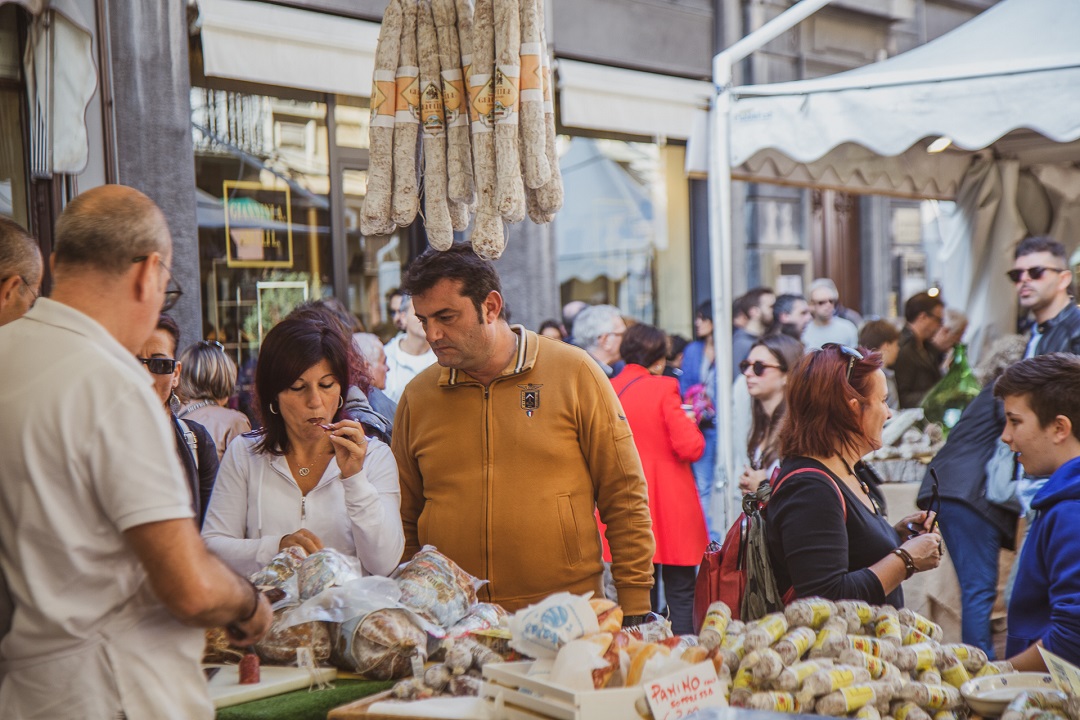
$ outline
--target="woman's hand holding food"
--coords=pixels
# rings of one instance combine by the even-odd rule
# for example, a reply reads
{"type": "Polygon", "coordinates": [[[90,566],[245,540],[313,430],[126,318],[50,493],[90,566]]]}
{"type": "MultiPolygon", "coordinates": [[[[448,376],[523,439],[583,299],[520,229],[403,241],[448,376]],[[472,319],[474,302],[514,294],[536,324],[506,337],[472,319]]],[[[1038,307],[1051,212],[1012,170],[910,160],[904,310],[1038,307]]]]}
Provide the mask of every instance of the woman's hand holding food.
{"type": "Polygon", "coordinates": [[[327,426],[331,442],[332,442],[339,469],[343,478],[353,476],[360,472],[363,468],[368,446],[368,441],[360,424],[352,420],[342,420],[327,426]]]}
{"type": "Polygon", "coordinates": [[[302,547],[309,555],[324,548],[321,539],[309,530],[302,528],[290,534],[283,536],[279,543],[279,552],[291,546],[302,547]]]}
{"type": "Polygon", "coordinates": [[[900,547],[909,554],[915,566],[916,570],[920,572],[938,567],[941,561],[942,553],[942,539],[938,531],[922,533],[906,541],[900,547]]]}

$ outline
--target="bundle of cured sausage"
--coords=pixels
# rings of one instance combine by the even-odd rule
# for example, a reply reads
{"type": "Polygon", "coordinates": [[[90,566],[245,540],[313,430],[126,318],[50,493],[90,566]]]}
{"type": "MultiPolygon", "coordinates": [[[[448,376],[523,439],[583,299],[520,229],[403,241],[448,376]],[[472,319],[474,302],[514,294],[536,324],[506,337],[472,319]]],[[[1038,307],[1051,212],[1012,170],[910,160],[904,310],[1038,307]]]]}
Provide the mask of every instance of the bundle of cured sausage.
{"type": "Polygon", "coordinates": [[[546,50],[543,0],[390,0],[384,15],[376,53],[371,104],[369,179],[360,228],[365,235],[390,233],[422,216],[431,246],[444,251],[452,245],[454,231],[464,231],[473,217],[472,246],[481,257],[497,260],[505,248],[505,223],[521,222],[527,215],[534,223],[549,223],[563,204],[563,191],[557,156],[549,56],[546,50]]]}

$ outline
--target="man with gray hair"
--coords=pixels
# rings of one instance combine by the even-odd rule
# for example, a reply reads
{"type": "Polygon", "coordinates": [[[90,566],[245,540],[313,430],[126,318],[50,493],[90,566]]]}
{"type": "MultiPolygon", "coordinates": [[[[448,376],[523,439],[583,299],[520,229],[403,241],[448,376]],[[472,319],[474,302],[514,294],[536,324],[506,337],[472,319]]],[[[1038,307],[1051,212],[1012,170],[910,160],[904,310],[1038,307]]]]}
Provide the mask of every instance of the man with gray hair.
{"type": "Polygon", "coordinates": [[[29,310],[38,297],[43,273],[43,264],[41,254],[36,242],[24,229],[12,220],[0,216],[0,326],[19,318],[29,310]]]}
{"type": "Polygon", "coordinates": [[[809,295],[809,303],[813,321],[804,328],[802,339],[806,349],[819,348],[828,343],[834,343],[855,348],[858,342],[858,331],[854,323],[836,314],[839,296],[835,283],[829,278],[818,278],[811,283],[809,295]]]}
{"type": "Polygon", "coordinates": [[[620,348],[623,337],[626,331],[626,325],[618,308],[611,305],[595,305],[586,308],[577,315],[573,323],[574,333],[574,344],[582,348],[598,363],[609,378],[617,373],[613,366],[621,360],[620,348]]]}
{"type": "Polygon", "coordinates": [[[53,291],[22,318],[0,328],[1,414],[17,421],[0,424],[0,457],[4,457],[4,480],[0,487],[0,635],[0,706],[10,718],[213,718],[214,710],[200,666],[206,627],[225,627],[231,643],[250,646],[267,631],[272,618],[269,604],[256,588],[208,552],[193,520],[194,512],[169,425],[136,354],[180,292],[171,282],[172,241],[163,214],[149,198],[134,189],[108,184],[88,191],[68,203],[56,226],[53,291]]]}

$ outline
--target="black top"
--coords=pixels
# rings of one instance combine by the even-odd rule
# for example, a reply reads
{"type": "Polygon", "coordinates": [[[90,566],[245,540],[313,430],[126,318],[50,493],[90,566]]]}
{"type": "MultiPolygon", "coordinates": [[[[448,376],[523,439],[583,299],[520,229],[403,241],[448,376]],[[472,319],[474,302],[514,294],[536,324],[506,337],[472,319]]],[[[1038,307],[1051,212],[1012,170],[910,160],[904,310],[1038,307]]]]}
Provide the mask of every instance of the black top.
{"type": "Polygon", "coordinates": [[[1080,308],[1070,302],[1058,315],[1042,324],[1039,329],[1043,334],[1036,351],[1039,355],[1057,352],[1066,352],[1080,355],[1080,308]]]}
{"type": "Polygon", "coordinates": [[[926,395],[942,377],[940,366],[944,355],[928,342],[924,343],[915,335],[909,327],[905,327],[900,334],[898,354],[893,367],[899,398],[899,407],[904,408],[918,407],[926,395]]]}
{"type": "MultiPolygon", "coordinates": [[[[1002,532],[1003,547],[1011,550],[1015,547],[1018,513],[991,502],[985,496],[987,478],[985,470],[986,464],[995,451],[1000,436],[1005,425],[1005,417],[1002,402],[993,396],[993,384],[989,383],[965,409],[956,425],[951,429],[947,441],[929,464],[939,475],[939,494],[941,498],[965,503],[1002,532]]],[[[932,477],[927,470],[918,494],[917,505],[923,509],[929,509],[932,490],[932,477]]]]}
{"type": "Polygon", "coordinates": [[[200,424],[188,419],[183,421],[196,437],[198,459],[197,463],[186,440],[179,420],[174,417],[172,422],[176,446],[177,454],[191,490],[197,525],[201,529],[209,503],[219,464],[215,443],[207,430],[200,424]]]}
{"type": "Polygon", "coordinates": [[[879,605],[885,603],[898,607],[904,606],[901,587],[886,595],[879,579],[868,568],[885,557],[900,544],[898,534],[883,515],[874,513],[838,478],[821,463],[802,456],[784,460],[778,477],[782,478],[802,467],[819,469],[829,474],[843,494],[847,509],[847,521],[835,488],[824,476],[813,472],[799,473],[787,478],[771,498],[766,509],[766,535],[777,587],[784,589],[794,586],[797,597],[820,596],[831,600],[856,599],[879,605]]]}

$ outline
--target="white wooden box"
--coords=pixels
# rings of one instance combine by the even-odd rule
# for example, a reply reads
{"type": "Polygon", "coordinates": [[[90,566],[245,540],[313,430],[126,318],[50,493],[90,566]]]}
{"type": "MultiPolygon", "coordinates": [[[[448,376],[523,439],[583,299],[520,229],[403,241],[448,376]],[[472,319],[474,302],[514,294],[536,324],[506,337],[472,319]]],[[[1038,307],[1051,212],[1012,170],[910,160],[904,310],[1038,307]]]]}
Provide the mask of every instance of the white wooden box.
{"type": "Polygon", "coordinates": [[[586,691],[577,691],[549,682],[546,675],[527,676],[533,662],[492,663],[484,667],[481,694],[491,708],[493,720],[535,720],[539,717],[560,720],[630,720],[641,717],[634,705],[639,699],[644,702],[645,695],[644,686],[586,691]]]}

